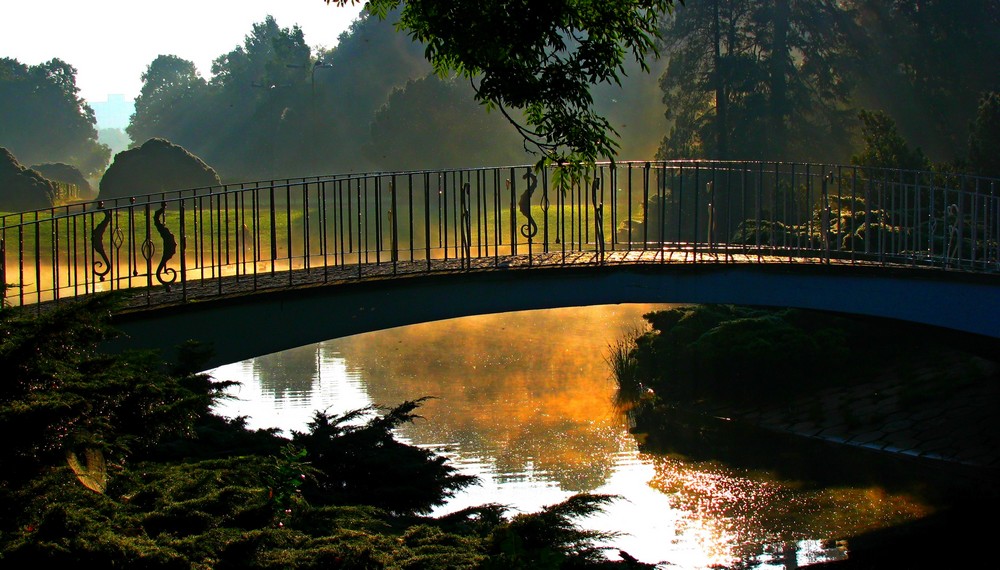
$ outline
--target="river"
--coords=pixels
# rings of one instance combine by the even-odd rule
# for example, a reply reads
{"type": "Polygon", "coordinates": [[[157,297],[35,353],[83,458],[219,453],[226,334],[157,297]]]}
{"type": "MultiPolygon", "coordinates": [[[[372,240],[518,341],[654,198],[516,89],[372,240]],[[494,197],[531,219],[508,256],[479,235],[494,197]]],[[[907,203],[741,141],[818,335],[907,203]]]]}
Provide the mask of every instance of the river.
{"type": "Polygon", "coordinates": [[[581,521],[586,528],[621,533],[610,544],[641,560],[683,570],[715,567],[790,568],[846,557],[850,546],[836,539],[917,519],[931,511],[922,501],[890,487],[805,484],[762,469],[732,466],[719,460],[644,452],[614,402],[614,386],[606,360],[612,344],[644,325],[641,315],[664,305],[616,305],[489,315],[422,324],[333,340],[214,369],[215,378],[242,383],[216,411],[226,416],[247,415],[249,427],[303,431],[317,408],[337,413],[372,405],[390,406],[425,396],[433,396],[417,411],[424,418],[401,428],[397,436],[410,443],[440,451],[463,471],[478,476],[481,483],[458,494],[435,515],[489,502],[509,505],[513,512],[530,512],[581,492],[619,495],[603,514],[581,521]]]}

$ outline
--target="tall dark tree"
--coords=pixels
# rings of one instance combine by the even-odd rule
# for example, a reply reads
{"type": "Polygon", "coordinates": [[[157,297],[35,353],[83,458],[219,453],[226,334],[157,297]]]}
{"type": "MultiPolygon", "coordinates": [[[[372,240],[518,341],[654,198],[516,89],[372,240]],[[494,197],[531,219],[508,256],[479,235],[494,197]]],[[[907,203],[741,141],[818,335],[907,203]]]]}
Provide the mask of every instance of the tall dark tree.
{"type": "Polygon", "coordinates": [[[35,66],[27,66],[12,58],[0,58],[0,145],[8,148],[25,163],[60,162],[75,165],[88,175],[100,174],[107,165],[111,150],[97,141],[96,120],[93,110],[78,96],[79,90],[76,85],[76,68],[57,58],[35,66]]]}
{"type": "Polygon", "coordinates": [[[304,35],[300,27],[296,25],[291,28],[281,28],[273,16],[268,15],[263,22],[255,23],[242,44],[213,62],[212,70],[215,83],[242,90],[249,84],[255,84],[264,88],[275,88],[301,82],[308,73],[308,67],[311,62],[311,50],[305,42],[304,35]]]}
{"type": "Polygon", "coordinates": [[[858,85],[861,106],[884,110],[896,120],[903,135],[924,149],[935,162],[943,162],[964,158],[970,120],[974,119],[979,99],[983,93],[1000,89],[1000,4],[995,0],[852,0],[866,33],[863,64],[864,79],[858,85]]]}
{"type": "Polygon", "coordinates": [[[199,150],[209,160],[213,160],[224,173],[239,172],[252,177],[303,175],[311,155],[309,126],[316,118],[312,108],[311,94],[314,90],[314,60],[300,27],[283,28],[269,15],[264,22],[256,23],[241,45],[215,60],[212,67],[215,100],[210,103],[215,110],[228,109],[227,113],[216,115],[212,124],[213,131],[220,134],[211,141],[217,148],[199,150]]]}
{"type": "Polygon", "coordinates": [[[981,175],[1000,178],[1000,92],[990,92],[981,99],[976,117],[971,127],[969,142],[969,164],[972,170],[981,175]]]}
{"type": "Polygon", "coordinates": [[[669,58],[669,65],[661,81],[667,112],[675,124],[661,146],[661,157],[694,156],[743,159],[761,158],[778,159],[834,158],[846,153],[851,114],[847,109],[850,79],[843,73],[854,54],[849,40],[855,32],[852,13],[836,0],[712,0],[685,4],[666,20],[663,31],[663,55],[669,58]]]}

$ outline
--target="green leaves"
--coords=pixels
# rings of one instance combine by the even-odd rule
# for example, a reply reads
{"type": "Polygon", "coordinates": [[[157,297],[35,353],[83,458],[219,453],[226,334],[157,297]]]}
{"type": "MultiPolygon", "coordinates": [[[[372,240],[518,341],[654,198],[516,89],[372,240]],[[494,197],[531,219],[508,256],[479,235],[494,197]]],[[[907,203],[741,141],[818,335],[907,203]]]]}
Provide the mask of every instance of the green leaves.
{"type": "Polygon", "coordinates": [[[307,433],[294,433],[293,445],[308,450],[311,466],[318,470],[317,479],[303,488],[303,494],[312,504],[369,504],[397,514],[416,514],[428,512],[434,507],[442,504],[457,491],[475,482],[475,477],[461,474],[442,457],[423,449],[398,442],[393,435],[392,430],[417,418],[414,411],[424,399],[405,402],[379,414],[375,407],[364,408],[339,416],[331,416],[321,412],[316,413],[307,433]]]}
{"type": "MultiPolygon", "coordinates": [[[[590,87],[596,83],[619,83],[629,53],[644,65],[646,55],[655,52],[658,17],[673,7],[673,0],[566,0],[552,3],[523,0],[494,0],[482,2],[451,2],[428,0],[375,0],[365,3],[369,13],[381,18],[402,5],[398,27],[426,46],[425,55],[439,74],[455,73],[473,80],[477,101],[500,110],[523,137],[526,147],[542,155],[539,164],[570,162],[592,163],[602,158],[612,159],[618,150],[617,133],[606,119],[593,111],[590,87]],[[511,110],[524,111],[524,125],[513,118],[511,110]]],[[[348,0],[326,0],[343,6],[348,0]]]]}
{"type": "Polygon", "coordinates": [[[117,356],[103,355],[97,349],[98,344],[114,334],[104,319],[114,302],[110,297],[98,297],[79,304],[65,306],[39,317],[26,316],[7,310],[0,312],[0,426],[0,438],[7,442],[0,451],[0,463],[7,467],[0,475],[0,482],[28,480],[44,469],[65,463],[67,453],[88,455],[98,451],[108,463],[121,463],[130,452],[151,446],[166,436],[189,432],[198,416],[206,413],[217,392],[206,377],[195,374],[176,376],[169,374],[162,360],[150,353],[133,353],[117,356]]]}
{"type": "Polygon", "coordinates": [[[26,66],[14,59],[0,57],[0,147],[6,147],[25,164],[60,162],[72,164],[88,175],[102,172],[110,157],[110,148],[97,142],[96,118],[90,106],[78,96],[76,84],[76,68],[57,58],[32,66],[26,66]]]}

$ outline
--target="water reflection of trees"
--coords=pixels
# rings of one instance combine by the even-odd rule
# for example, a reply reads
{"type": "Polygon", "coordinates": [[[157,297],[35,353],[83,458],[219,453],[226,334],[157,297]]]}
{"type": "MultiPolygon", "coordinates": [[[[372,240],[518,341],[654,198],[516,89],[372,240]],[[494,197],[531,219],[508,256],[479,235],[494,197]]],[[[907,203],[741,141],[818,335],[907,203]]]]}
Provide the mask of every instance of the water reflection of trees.
{"type": "Polygon", "coordinates": [[[349,367],[363,369],[370,399],[386,405],[426,395],[436,396],[420,410],[429,421],[405,429],[405,435],[419,444],[450,443],[465,457],[473,457],[495,466],[498,480],[515,479],[533,474],[558,482],[563,489],[576,492],[593,490],[603,484],[614,468],[616,455],[621,449],[622,422],[610,405],[614,391],[605,359],[608,344],[639,324],[650,306],[626,305],[502,314],[425,324],[341,339],[325,344],[343,354],[349,367]]]}
{"type": "Polygon", "coordinates": [[[252,359],[253,374],[259,381],[263,395],[277,400],[294,399],[304,399],[309,397],[318,378],[321,355],[321,345],[310,345],[252,359]]]}

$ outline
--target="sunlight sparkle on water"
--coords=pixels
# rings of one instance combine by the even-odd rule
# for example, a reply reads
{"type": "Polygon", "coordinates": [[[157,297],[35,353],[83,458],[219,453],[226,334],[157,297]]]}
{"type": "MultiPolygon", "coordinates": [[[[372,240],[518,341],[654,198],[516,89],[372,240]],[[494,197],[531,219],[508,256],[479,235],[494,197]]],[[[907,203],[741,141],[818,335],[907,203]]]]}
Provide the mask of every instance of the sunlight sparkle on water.
{"type": "Polygon", "coordinates": [[[404,327],[334,340],[215,369],[212,373],[218,380],[239,380],[243,386],[230,392],[240,399],[221,404],[217,411],[226,416],[247,415],[251,427],[302,431],[317,409],[336,414],[374,405],[391,406],[424,396],[436,396],[419,408],[420,420],[401,426],[396,434],[402,441],[444,454],[461,472],[477,476],[481,484],[463,490],[433,514],[438,515],[489,503],[508,505],[512,512],[534,512],[581,492],[620,496],[601,513],[580,522],[584,528],[620,534],[606,545],[664,567],[698,570],[714,566],[739,564],[749,568],[776,568],[842,558],[844,549],[829,540],[926,515],[920,503],[877,489],[831,488],[807,489],[762,473],[742,471],[716,463],[640,452],[638,438],[629,432],[626,419],[612,404],[614,389],[605,357],[610,344],[632,328],[651,306],[615,306],[491,315],[404,327]]]}

